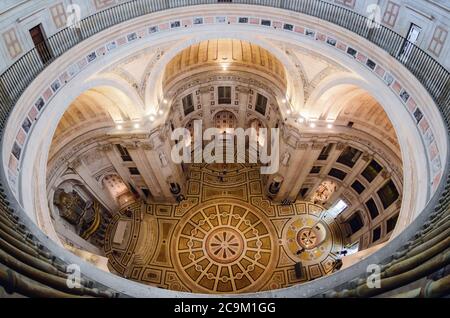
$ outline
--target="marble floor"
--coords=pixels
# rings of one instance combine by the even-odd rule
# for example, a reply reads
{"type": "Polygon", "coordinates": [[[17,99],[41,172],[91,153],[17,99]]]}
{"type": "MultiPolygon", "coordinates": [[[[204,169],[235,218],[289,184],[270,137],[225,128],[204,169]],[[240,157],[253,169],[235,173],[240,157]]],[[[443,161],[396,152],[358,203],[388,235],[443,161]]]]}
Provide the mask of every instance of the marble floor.
{"type": "Polygon", "coordinates": [[[118,213],[108,228],[105,249],[111,271],[126,278],[162,288],[199,293],[240,293],[279,289],[308,281],[331,273],[338,251],[342,250],[343,241],[339,226],[325,214],[322,207],[306,202],[299,201],[287,206],[273,203],[265,197],[262,178],[257,166],[233,164],[229,165],[191,165],[186,200],[179,205],[134,203],[118,213]],[[299,261],[302,265],[301,277],[297,277],[294,266],[299,261]]]}

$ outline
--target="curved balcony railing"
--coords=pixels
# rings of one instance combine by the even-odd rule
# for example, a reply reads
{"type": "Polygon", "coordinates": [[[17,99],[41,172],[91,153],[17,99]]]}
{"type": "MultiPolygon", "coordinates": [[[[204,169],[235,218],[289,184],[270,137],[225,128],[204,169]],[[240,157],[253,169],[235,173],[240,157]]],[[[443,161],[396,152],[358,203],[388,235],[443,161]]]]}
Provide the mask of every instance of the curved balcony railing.
{"type": "MultiPolygon", "coordinates": [[[[422,49],[411,43],[397,33],[382,25],[373,26],[373,22],[366,17],[345,8],[319,0],[234,0],[230,2],[236,4],[259,5],[284,9],[316,17],[343,27],[365,38],[387,52],[405,66],[422,84],[440,107],[445,120],[448,124],[450,112],[447,106],[450,100],[449,92],[450,88],[450,73],[422,49]],[[400,54],[407,42],[407,59],[404,54],[400,54]]],[[[148,14],[169,9],[195,5],[210,4],[218,4],[218,0],[133,0],[105,10],[85,18],[78,23],[76,28],[65,28],[47,39],[44,45],[38,46],[26,53],[0,76],[0,95],[2,99],[2,111],[9,112],[22,93],[35,77],[57,58],[82,41],[108,28],[128,20],[148,14]]],[[[3,113],[1,119],[6,119],[3,113]]]]}
{"type": "MultiPolygon", "coordinates": [[[[9,191],[3,171],[1,171],[0,198],[0,285],[5,286],[8,291],[17,291],[23,295],[61,297],[70,295],[110,297],[116,295],[108,290],[93,289],[94,283],[88,280],[83,282],[82,288],[76,291],[68,290],[61,280],[66,277],[65,268],[39,241],[31,232],[36,231],[36,227],[27,220],[26,213],[21,210],[9,191]],[[34,230],[29,231],[24,223],[34,230]]],[[[0,76],[0,130],[4,130],[8,117],[21,95],[31,82],[50,64],[65,52],[84,40],[106,29],[131,19],[152,13],[169,9],[196,5],[219,4],[218,0],[133,0],[105,10],[83,19],[77,24],[77,28],[66,28],[45,40],[45,45],[38,46],[21,57],[0,76]]],[[[450,75],[448,71],[424,51],[395,32],[381,25],[372,29],[367,18],[345,8],[319,0],[233,0],[232,4],[258,5],[284,9],[316,17],[343,27],[365,38],[387,52],[413,74],[427,90],[438,106],[446,125],[450,128],[450,75]],[[401,53],[406,43],[408,47],[408,57],[401,53]]],[[[446,167],[445,180],[422,214],[418,218],[405,232],[411,239],[406,246],[401,247],[397,254],[383,261],[391,263],[384,266],[384,275],[390,279],[389,289],[404,283],[411,282],[411,277],[394,279],[400,274],[411,273],[411,265],[418,265],[418,270],[410,275],[421,277],[449,264],[448,239],[450,194],[450,176],[447,162],[446,167]],[[440,252],[442,257],[436,259],[440,252]]],[[[331,295],[338,296],[371,296],[384,290],[368,291],[358,280],[340,287],[353,290],[331,295]]],[[[448,291],[448,275],[433,285],[433,295],[445,295],[448,291]]],[[[361,272],[351,274],[353,278],[361,272]]]]}

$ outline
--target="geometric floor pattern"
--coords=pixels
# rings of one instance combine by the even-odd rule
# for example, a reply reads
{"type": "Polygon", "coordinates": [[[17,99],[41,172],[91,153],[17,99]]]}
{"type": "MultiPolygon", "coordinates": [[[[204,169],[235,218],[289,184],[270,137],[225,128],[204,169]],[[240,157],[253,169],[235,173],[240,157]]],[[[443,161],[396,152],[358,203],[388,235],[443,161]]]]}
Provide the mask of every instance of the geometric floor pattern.
{"type": "Polygon", "coordinates": [[[162,288],[197,293],[240,293],[279,289],[312,280],[331,273],[337,254],[343,248],[342,237],[339,227],[333,219],[327,217],[322,207],[306,202],[299,201],[287,206],[271,202],[265,196],[259,166],[238,164],[196,164],[190,166],[190,175],[186,200],[177,205],[134,203],[116,215],[107,230],[105,249],[111,271],[126,278],[162,288]],[[122,244],[114,244],[113,239],[119,223],[127,224],[122,244]],[[294,266],[298,262],[302,263],[301,276],[297,278],[294,266]],[[303,248],[304,252],[297,254],[303,248]]]}

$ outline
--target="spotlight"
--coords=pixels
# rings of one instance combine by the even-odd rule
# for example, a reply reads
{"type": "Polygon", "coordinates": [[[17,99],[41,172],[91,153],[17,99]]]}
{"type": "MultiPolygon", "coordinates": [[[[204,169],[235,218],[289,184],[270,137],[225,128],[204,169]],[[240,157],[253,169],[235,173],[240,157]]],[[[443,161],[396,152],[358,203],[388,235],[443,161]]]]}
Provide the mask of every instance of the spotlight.
{"type": "Polygon", "coordinates": [[[155,121],[155,116],[151,115],[149,118],[149,119],[151,122],[155,121]]]}
{"type": "Polygon", "coordinates": [[[166,99],[164,99],[163,102],[164,104],[168,104],[168,100],[166,99]]]}
{"type": "Polygon", "coordinates": [[[306,120],[302,117],[300,117],[298,121],[299,121],[299,123],[303,124],[305,121],[306,120]]]}
{"type": "Polygon", "coordinates": [[[291,110],[288,109],[287,112],[288,116],[289,115],[291,114],[291,110]]]}
{"type": "Polygon", "coordinates": [[[285,99],[283,99],[282,102],[284,104],[286,104],[287,100],[285,99]]]}
{"type": "Polygon", "coordinates": [[[330,129],[334,128],[333,127],[333,124],[327,124],[327,128],[330,129]]]}
{"type": "Polygon", "coordinates": [[[119,130],[123,130],[123,126],[122,125],[118,125],[115,127],[119,130]]]}
{"type": "Polygon", "coordinates": [[[316,123],[310,123],[309,127],[310,125],[310,128],[316,128],[317,124],[316,126],[316,123]]]}
{"type": "Polygon", "coordinates": [[[133,127],[136,129],[139,129],[140,128],[140,124],[139,123],[135,123],[133,127]]]}
{"type": "Polygon", "coordinates": [[[158,115],[163,115],[164,113],[165,112],[161,109],[161,111],[160,109],[158,113],[160,114],[158,115]]]}
{"type": "Polygon", "coordinates": [[[221,63],[221,66],[223,71],[227,71],[230,65],[228,64],[230,63],[221,63]]]}

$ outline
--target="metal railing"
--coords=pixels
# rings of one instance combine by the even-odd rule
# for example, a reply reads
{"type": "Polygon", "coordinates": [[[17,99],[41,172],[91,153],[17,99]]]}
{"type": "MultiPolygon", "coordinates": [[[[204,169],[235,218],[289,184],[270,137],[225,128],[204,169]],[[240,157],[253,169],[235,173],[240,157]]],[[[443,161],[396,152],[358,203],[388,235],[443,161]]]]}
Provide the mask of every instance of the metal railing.
{"type": "MultiPolygon", "coordinates": [[[[0,130],[4,130],[7,119],[21,95],[28,86],[46,67],[63,54],[86,39],[104,30],[128,20],[163,10],[196,5],[219,4],[219,0],[133,0],[105,10],[85,18],[78,23],[76,28],[66,28],[55,34],[21,57],[0,76],[0,130]]],[[[426,89],[435,101],[448,128],[450,124],[450,73],[434,59],[421,49],[408,41],[403,37],[395,32],[381,25],[377,28],[370,28],[370,21],[365,17],[345,8],[319,0],[233,0],[232,4],[259,5],[289,10],[315,17],[335,24],[360,35],[384,50],[410,71],[426,89]],[[401,53],[406,43],[408,47],[407,57],[401,53]]],[[[433,209],[443,209],[442,202],[447,204],[450,200],[448,190],[441,185],[437,193],[426,209],[427,213],[433,209]]],[[[1,170],[0,191],[7,194],[18,215],[26,219],[26,213],[19,208],[17,203],[10,193],[7,186],[3,187],[7,182],[6,178],[1,170]]],[[[448,170],[448,163],[446,163],[446,173],[443,180],[449,181],[448,170]]],[[[230,2],[221,4],[226,6],[230,2]]],[[[3,212],[4,207],[0,206],[3,212]]]]}
{"type": "MultiPolygon", "coordinates": [[[[11,110],[26,88],[47,66],[64,53],[84,40],[106,29],[128,20],[152,13],[169,9],[195,5],[212,4],[218,4],[219,0],[134,0],[110,8],[83,19],[74,27],[69,27],[58,32],[20,58],[0,76],[0,87],[1,107],[0,122],[4,124],[11,110]]],[[[365,38],[387,52],[407,68],[422,84],[428,91],[438,105],[447,124],[449,124],[450,116],[449,104],[450,78],[449,72],[427,53],[397,33],[381,25],[373,27],[373,21],[349,9],[319,0],[233,0],[232,4],[260,5],[284,9],[316,17],[343,27],[365,38]],[[400,54],[406,43],[408,47],[407,58],[400,54]]]]}

